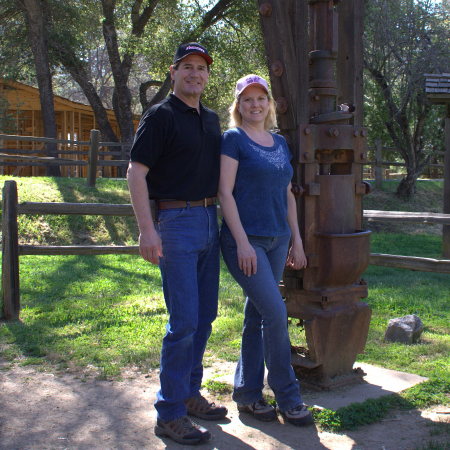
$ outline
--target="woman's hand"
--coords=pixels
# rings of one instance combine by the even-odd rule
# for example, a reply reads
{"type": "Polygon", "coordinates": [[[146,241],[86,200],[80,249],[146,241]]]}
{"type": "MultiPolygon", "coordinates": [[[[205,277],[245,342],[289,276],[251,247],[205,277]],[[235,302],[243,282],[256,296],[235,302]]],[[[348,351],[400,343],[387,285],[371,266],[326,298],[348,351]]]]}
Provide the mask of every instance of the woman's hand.
{"type": "Polygon", "coordinates": [[[246,276],[250,277],[252,273],[255,274],[257,273],[257,258],[256,253],[254,249],[248,241],[247,243],[243,244],[237,246],[237,252],[239,267],[244,273],[246,276]]]}
{"type": "Polygon", "coordinates": [[[296,270],[298,270],[307,267],[307,261],[301,241],[300,243],[294,242],[289,250],[289,251],[286,263],[286,267],[291,267],[296,270]]]}

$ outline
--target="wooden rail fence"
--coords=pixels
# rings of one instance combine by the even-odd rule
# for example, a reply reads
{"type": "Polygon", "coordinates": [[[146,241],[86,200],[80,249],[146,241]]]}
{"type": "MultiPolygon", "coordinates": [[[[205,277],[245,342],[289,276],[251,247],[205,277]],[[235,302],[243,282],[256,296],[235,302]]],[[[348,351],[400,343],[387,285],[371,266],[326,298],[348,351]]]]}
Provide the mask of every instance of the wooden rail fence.
{"type": "MultiPolygon", "coordinates": [[[[95,177],[97,170],[97,166],[107,166],[118,167],[122,172],[126,169],[129,159],[129,149],[131,144],[116,142],[100,142],[100,131],[91,129],[90,141],[82,141],[64,140],[39,137],[0,134],[0,152],[3,146],[3,141],[39,142],[45,144],[53,143],[63,145],[69,145],[78,147],[89,146],[89,151],[63,150],[58,150],[58,154],[76,156],[76,157],[89,155],[88,161],[78,159],[76,160],[71,159],[33,156],[33,154],[44,153],[42,149],[37,150],[3,149],[8,153],[0,153],[0,171],[5,166],[46,166],[50,165],[88,167],[87,183],[91,186],[95,185],[95,177]],[[99,147],[120,147],[121,151],[107,151],[99,152],[99,147]],[[99,160],[98,156],[106,156],[121,157],[121,159],[108,161],[104,160],[99,160]]],[[[397,147],[383,147],[381,139],[375,138],[375,147],[368,147],[367,150],[374,151],[375,160],[367,162],[364,166],[371,166],[376,187],[381,189],[383,180],[383,166],[406,166],[403,162],[383,160],[383,152],[398,152],[397,147]]],[[[437,164],[429,164],[429,169],[443,169],[445,165],[437,164]]],[[[435,155],[445,155],[445,152],[435,152],[435,155]]]]}
{"type": "Polygon", "coordinates": [[[15,166],[19,167],[28,166],[51,166],[49,165],[87,167],[87,184],[90,186],[95,186],[96,175],[98,166],[102,167],[107,166],[119,168],[123,176],[129,161],[129,153],[130,143],[110,142],[100,142],[100,132],[97,130],[91,130],[90,135],[90,141],[80,141],[53,139],[50,138],[0,134],[0,149],[7,153],[0,152],[0,170],[2,174],[3,166],[15,166]],[[68,144],[79,147],[85,146],[89,146],[89,151],[75,150],[57,150],[58,154],[75,156],[76,157],[88,156],[88,160],[75,159],[69,159],[58,157],[50,157],[34,156],[32,155],[46,152],[42,149],[36,150],[28,150],[3,148],[3,141],[34,142],[60,144],[68,144]],[[120,147],[120,151],[105,151],[99,152],[99,147],[120,147]],[[108,160],[99,160],[99,156],[106,156],[119,157],[122,159],[108,160]]]}
{"type": "MultiPolygon", "coordinates": [[[[89,255],[122,254],[139,255],[139,246],[62,246],[18,245],[18,214],[94,215],[133,216],[134,212],[131,204],[94,204],[72,203],[38,203],[30,202],[18,203],[17,183],[13,180],[5,181],[3,191],[2,208],[2,266],[3,318],[7,320],[18,319],[20,310],[19,255],[89,255]]],[[[426,258],[379,254],[370,254],[370,264],[375,265],[431,272],[450,273],[450,260],[438,260],[426,258]]],[[[411,213],[403,212],[392,212],[364,210],[364,218],[370,221],[384,221],[445,224],[450,226],[450,214],[411,213]]]]}
{"type": "MultiPolygon", "coordinates": [[[[450,119],[447,117],[445,124],[445,145],[446,151],[442,152],[434,152],[435,155],[444,156],[444,165],[432,164],[429,165],[430,168],[442,168],[443,170],[444,183],[443,192],[443,213],[448,215],[450,212],[450,156],[445,156],[446,154],[450,155],[450,119]]],[[[373,150],[375,153],[375,161],[368,162],[367,165],[374,167],[375,183],[375,187],[379,189],[382,187],[382,165],[395,166],[405,166],[405,163],[403,163],[392,161],[383,161],[383,151],[398,152],[398,150],[394,147],[383,147],[381,139],[376,138],[374,147],[368,147],[368,150],[373,150]]],[[[442,222],[443,226],[442,235],[442,246],[443,250],[442,254],[445,259],[450,259],[450,226],[447,222],[442,222]]],[[[389,221],[395,221],[395,219],[389,217],[389,221]]],[[[421,217],[418,216],[415,218],[419,219],[421,217]]]]}
{"type": "MultiPolygon", "coordinates": [[[[375,159],[374,161],[370,161],[363,165],[368,165],[374,169],[373,173],[375,181],[375,185],[378,189],[382,187],[383,179],[383,174],[382,167],[385,166],[404,167],[407,165],[403,162],[393,161],[387,161],[383,160],[383,152],[398,152],[398,149],[395,147],[386,147],[382,146],[382,140],[376,137],[375,142],[375,146],[367,148],[368,151],[374,151],[375,159]]],[[[446,174],[444,168],[445,164],[428,164],[429,172],[433,169],[442,169],[444,172],[444,176],[450,176],[450,174],[446,174]]],[[[445,157],[446,152],[437,151],[433,154],[437,156],[439,155],[445,157]]],[[[388,171],[386,169],[386,180],[388,175],[388,171]]]]}

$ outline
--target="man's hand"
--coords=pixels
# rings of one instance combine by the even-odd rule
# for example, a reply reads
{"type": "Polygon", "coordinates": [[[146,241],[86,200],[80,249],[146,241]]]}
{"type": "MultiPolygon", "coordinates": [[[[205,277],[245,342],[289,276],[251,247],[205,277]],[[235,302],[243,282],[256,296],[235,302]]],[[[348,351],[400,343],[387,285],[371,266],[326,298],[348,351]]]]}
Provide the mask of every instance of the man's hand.
{"type": "Polygon", "coordinates": [[[159,264],[159,256],[162,256],[162,245],[161,240],[153,224],[150,205],[148,189],[146,180],[146,176],[148,172],[148,167],[138,162],[130,162],[127,173],[127,178],[133,207],[140,231],[139,242],[139,248],[140,254],[145,260],[157,265],[159,264]]]}
{"type": "Polygon", "coordinates": [[[152,227],[153,228],[141,232],[139,236],[139,250],[140,254],[145,260],[150,262],[156,265],[159,265],[159,257],[162,257],[162,245],[161,240],[156,230],[152,227]]]}

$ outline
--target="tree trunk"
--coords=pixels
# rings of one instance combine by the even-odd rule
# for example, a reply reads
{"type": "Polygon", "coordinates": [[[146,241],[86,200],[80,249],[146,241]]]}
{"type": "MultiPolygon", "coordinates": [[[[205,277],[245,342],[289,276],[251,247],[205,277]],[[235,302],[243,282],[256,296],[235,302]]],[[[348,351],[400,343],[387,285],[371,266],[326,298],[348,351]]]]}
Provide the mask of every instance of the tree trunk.
{"type": "MultiPolygon", "coordinates": [[[[23,0],[23,5],[25,8],[25,16],[28,26],[29,37],[34,58],[39,90],[41,109],[43,121],[44,137],[53,138],[57,138],[57,131],[53,97],[52,82],[49,63],[48,52],[48,44],[45,31],[43,15],[40,2],[39,0],[23,0]]],[[[48,165],[46,172],[48,176],[61,176],[60,167],[55,165],[48,165]]],[[[46,144],[46,156],[53,157],[57,157],[57,144],[46,144]]]]}
{"type": "Polygon", "coordinates": [[[65,67],[68,72],[81,88],[87,99],[94,113],[97,126],[101,134],[102,141],[107,142],[119,142],[109,121],[106,110],[94,86],[90,80],[89,75],[81,62],[77,60],[75,55],[71,49],[54,45],[60,56],[60,61],[65,67]]]}
{"type": "Polygon", "coordinates": [[[409,201],[413,196],[416,192],[415,182],[420,174],[414,174],[408,173],[406,177],[401,180],[397,189],[396,194],[397,196],[405,201],[409,201]]]}
{"type": "Polygon", "coordinates": [[[415,186],[415,182],[429,164],[432,155],[425,156],[423,149],[422,135],[426,120],[430,110],[429,106],[423,103],[421,96],[417,93],[414,99],[410,90],[405,97],[402,98],[403,104],[400,109],[395,103],[392,94],[391,86],[387,78],[377,69],[369,66],[368,62],[364,60],[364,65],[369,71],[371,75],[379,86],[381,90],[390,120],[385,123],[386,128],[394,144],[399,151],[406,164],[407,175],[399,184],[396,193],[398,197],[408,201],[413,196],[416,191],[415,186]],[[410,117],[408,117],[408,112],[415,101],[416,111],[414,122],[414,132],[412,133],[410,127],[410,117]]]}
{"type": "MultiPolygon", "coordinates": [[[[119,46],[115,24],[115,1],[106,0],[102,0],[104,18],[102,26],[103,30],[103,34],[107,49],[113,75],[115,88],[114,87],[113,106],[114,112],[120,129],[121,137],[121,142],[132,142],[134,137],[134,127],[131,107],[132,97],[128,87],[129,65],[122,65],[122,61],[119,49],[119,46]]],[[[126,61],[133,59],[134,54],[130,54],[126,61]]]]}

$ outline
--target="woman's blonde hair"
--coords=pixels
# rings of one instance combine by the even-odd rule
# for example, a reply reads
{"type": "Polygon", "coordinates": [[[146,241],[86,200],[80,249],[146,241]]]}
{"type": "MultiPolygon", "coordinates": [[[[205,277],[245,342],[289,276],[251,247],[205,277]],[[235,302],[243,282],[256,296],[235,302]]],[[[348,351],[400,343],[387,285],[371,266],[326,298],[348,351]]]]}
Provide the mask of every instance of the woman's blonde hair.
{"type": "MultiPolygon", "coordinates": [[[[229,127],[231,128],[238,127],[242,125],[242,116],[238,108],[241,95],[233,102],[229,109],[230,115],[229,127]]],[[[269,111],[264,123],[264,127],[266,131],[275,128],[276,124],[276,108],[275,103],[272,97],[268,94],[269,106],[269,111]]]]}

